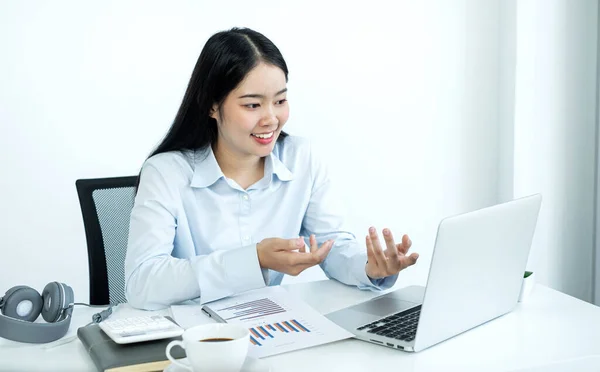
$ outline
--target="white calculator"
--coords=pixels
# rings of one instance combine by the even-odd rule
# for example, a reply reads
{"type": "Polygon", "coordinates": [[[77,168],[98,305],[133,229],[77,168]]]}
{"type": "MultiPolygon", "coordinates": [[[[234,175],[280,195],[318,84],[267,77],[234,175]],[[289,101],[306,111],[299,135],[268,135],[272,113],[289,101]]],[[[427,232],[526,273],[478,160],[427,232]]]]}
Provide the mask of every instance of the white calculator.
{"type": "Polygon", "coordinates": [[[98,324],[101,329],[115,342],[119,344],[126,344],[175,337],[182,335],[184,330],[168,317],[159,315],[153,315],[151,316],[143,316],[124,318],[108,319],[103,321],[98,324]]]}

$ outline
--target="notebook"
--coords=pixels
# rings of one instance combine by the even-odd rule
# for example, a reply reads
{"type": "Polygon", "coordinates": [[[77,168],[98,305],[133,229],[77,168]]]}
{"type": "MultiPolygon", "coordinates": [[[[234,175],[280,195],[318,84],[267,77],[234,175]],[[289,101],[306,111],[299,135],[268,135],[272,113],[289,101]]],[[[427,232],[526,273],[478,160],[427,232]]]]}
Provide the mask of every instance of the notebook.
{"type": "MultiPolygon", "coordinates": [[[[163,371],[170,363],[166,356],[165,352],[167,344],[173,340],[181,340],[181,337],[170,338],[159,340],[128,344],[117,344],[107,335],[101,330],[97,324],[87,326],[77,329],[77,335],[94,363],[98,371],[103,372],[140,372],[163,371]]],[[[177,360],[185,357],[185,352],[180,348],[174,348],[170,351],[177,360]]]]}

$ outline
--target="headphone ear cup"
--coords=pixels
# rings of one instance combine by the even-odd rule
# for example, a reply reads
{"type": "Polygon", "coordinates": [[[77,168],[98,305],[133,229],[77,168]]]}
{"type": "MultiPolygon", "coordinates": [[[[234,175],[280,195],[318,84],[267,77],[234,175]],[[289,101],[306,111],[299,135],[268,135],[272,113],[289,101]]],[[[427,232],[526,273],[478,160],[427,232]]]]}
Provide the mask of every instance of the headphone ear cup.
{"type": "Polygon", "coordinates": [[[25,321],[32,322],[36,320],[40,314],[43,304],[42,298],[36,290],[30,287],[24,286],[16,286],[7,291],[3,299],[2,314],[9,317],[25,321]]]}
{"type": "Polygon", "coordinates": [[[68,285],[63,283],[60,284],[63,286],[65,295],[64,304],[63,308],[65,309],[69,307],[69,305],[74,304],[75,301],[74,296],[74,292],[72,288],[68,285]]]}
{"type": "Polygon", "coordinates": [[[11,296],[11,294],[20,289],[30,288],[32,288],[24,285],[17,285],[19,286],[15,286],[6,291],[4,298],[7,298],[11,296]]]}
{"type": "Polygon", "coordinates": [[[23,285],[19,285],[13,287],[6,291],[4,296],[0,298],[0,310],[3,315],[4,315],[4,305],[14,292],[20,289],[29,288],[29,287],[23,285]]]}
{"type": "Polygon", "coordinates": [[[51,282],[46,285],[42,293],[43,303],[43,307],[41,311],[42,316],[46,322],[50,323],[55,322],[59,319],[62,312],[64,299],[63,292],[61,285],[57,282],[51,282]]]}

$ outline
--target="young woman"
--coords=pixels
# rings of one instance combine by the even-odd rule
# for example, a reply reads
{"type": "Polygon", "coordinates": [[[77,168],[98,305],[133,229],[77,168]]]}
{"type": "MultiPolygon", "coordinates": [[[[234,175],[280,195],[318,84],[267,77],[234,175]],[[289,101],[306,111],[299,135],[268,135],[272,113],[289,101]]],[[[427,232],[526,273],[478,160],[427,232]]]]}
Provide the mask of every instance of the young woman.
{"type": "Polygon", "coordinates": [[[282,130],[289,116],[286,88],[288,69],[280,51],[268,38],[253,30],[236,28],[212,35],[201,52],[174,123],[162,142],[143,165],[131,219],[129,240],[125,265],[126,295],[132,307],[156,309],[197,297],[204,303],[248,290],[281,283],[284,274],[297,275],[307,268],[319,264],[329,278],[364,289],[382,289],[392,287],[399,271],[417,262],[418,254],[406,255],[412,243],[405,234],[397,245],[390,231],[384,228],[382,241],[372,226],[365,239],[366,249],[357,242],[352,234],[343,230],[343,222],[334,203],[329,175],[306,139],[286,135],[282,130]]]}

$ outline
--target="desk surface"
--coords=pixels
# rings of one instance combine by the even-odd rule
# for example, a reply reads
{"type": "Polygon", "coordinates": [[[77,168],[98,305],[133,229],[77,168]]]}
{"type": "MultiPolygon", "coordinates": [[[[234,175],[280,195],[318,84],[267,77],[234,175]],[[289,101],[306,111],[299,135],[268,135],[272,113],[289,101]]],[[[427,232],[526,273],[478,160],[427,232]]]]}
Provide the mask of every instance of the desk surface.
{"type": "MultiPolygon", "coordinates": [[[[520,303],[514,311],[500,318],[418,353],[413,354],[387,348],[354,339],[350,339],[316,347],[265,358],[274,371],[305,371],[308,365],[311,371],[331,371],[400,370],[404,372],[413,371],[521,371],[525,372],[577,370],[582,371],[600,371],[600,308],[538,284],[525,303],[520,303]]],[[[66,339],[72,338],[71,342],[59,344],[61,341],[44,345],[28,345],[0,339],[0,371],[96,371],[79,340],[73,339],[77,328],[87,323],[98,309],[76,307],[72,324],[66,339]]],[[[326,280],[285,286],[290,293],[298,296],[323,314],[366,300],[380,294],[348,287],[334,281],[326,280]]],[[[137,315],[141,312],[121,304],[112,315],[122,317],[137,315]]],[[[169,314],[168,309],[158,313],[169,314]]]]}

